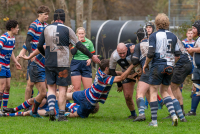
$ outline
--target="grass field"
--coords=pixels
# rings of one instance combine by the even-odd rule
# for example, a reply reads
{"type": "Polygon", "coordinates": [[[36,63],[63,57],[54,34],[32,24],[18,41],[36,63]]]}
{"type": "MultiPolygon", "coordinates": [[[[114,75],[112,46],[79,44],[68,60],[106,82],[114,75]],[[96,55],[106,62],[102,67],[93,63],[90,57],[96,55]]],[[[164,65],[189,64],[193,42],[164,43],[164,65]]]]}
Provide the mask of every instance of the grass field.
{"type": "MultiPolygon", "coordinates": [[[[131,114],[126,106],[124,98],[122,93],[116,93],[116,85],[114,85],[111,91],[105,104],[104,105],[100,104],[100,109],[98,113],[94,115],[90,115],[89,118],[84,119],[78,118],[68,118],[69,122],[50,122],[46,116],[42,119],[35,118],[29,117],[0,117],[1,122],[0,131],[2,133],[36,133],[66,133],[79,134],[86,133],[91,134],[89,133],[101,134],[114,133],[121,134],[150,133],[199,133],[200,127],[200,106],[197,110],[197,117],[185,117],[189,121],[185,123],[179,122],[178,127],[171,126],[171,119],[161,119],[168,115],[167,109],[164,105],[163,109],[158,111],[158,128],[149,127],[148,124],[151,120],[150,109],[146,110],[145,112],[147,120],[144,122],[132,122],[132,120],[125,119],[131,114]]],[[[26,84],[25,82],[17,82],[13,80],[11,82],[11,87],[10,96],[9,100],[8,107],[15,107],[24,102],[24,95],[26,84]]],[[[185,113],[190,110],[191,102],[191,98],[189,97],[190,93],[190,86],[185,86],[183,92],[185,113]]],[[[35,96],[38,90],[34,88],[35,96]]],[[[137,113],[138,115],[138,111],[136,108],[137,113]]],[[[135,96],[134,101],[135,103],[135,96]]]]}

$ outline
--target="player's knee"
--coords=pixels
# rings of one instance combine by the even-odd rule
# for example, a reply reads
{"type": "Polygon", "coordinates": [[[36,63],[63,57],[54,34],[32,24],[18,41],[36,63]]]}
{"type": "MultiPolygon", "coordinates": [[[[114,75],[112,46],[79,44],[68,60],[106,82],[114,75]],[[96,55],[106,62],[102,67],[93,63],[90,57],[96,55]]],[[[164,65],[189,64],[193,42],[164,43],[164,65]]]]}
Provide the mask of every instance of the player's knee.
{"type": "Polygon", "coordinates": [[[132,96],[130,95],[125,95],[125,100],[128,101],[132,100],[132,96]]]}
{"type": "Polygon", "coordinates": [[[9,92],[10,90],[10,85],[6,85],[5,90],[5,92],[9,92]]]}

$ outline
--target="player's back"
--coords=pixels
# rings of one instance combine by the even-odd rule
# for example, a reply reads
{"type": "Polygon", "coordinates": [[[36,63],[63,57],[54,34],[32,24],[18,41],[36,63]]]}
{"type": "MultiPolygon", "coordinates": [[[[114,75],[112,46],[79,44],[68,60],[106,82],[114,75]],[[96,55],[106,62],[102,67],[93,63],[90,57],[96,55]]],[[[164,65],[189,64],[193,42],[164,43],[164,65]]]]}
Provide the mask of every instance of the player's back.
{"type": "Polygon", "coordinates": [[[177,38],[174,34],[167,30],[161,29],[158,30],[158,31],[150,35],[149,42],[149,47],[154,47],[155,49],[155,54],[153,59],[152,64],[165,64],[173,66],[175,63],[175,57],[174,55],[175,51],[179,51],[179,48],[177,44],[177,38]]]}
{"type": "Polygon", "coordinates": [[[61,23],[54,23],[48,26],[44,29],[44,34],[46,46],[45,55],[45,66],[52,67],[68,67],[70,66],[69,57],[69,47],[70,37],[69,39],[70,34],[69,30],[70,28],[61,23]]]}

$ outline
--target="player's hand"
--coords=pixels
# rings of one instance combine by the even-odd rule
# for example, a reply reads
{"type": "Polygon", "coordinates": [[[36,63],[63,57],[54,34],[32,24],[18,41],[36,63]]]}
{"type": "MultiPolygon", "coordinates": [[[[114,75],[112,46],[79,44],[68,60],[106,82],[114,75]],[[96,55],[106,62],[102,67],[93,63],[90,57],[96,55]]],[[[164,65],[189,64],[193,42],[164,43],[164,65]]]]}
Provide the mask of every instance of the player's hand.
{"type": "Polygon", "coordinates": [[[68,86],[68,90],[67,93],[69,93],[73,92],[74,87],[75,86],[72,85],[68,86]]]}
{"type": "Polygon", "coordinates": [[[190,45],[189,48],[187,48],[185,49],[189,52],[187,53],[191,53],[189,54],[193,53],[193,49],[190,45]]]}
{"type": "Polygon", "coordinates": [[[133,45],[128,48],[130,48],[130,52],[133,53],[134,53],[134,51],[135,45],[133,45]]]}
{"type": "Polygon", "coordinates": [[[2,68],[2,67],[1,63],[0,66],[0,72],[2,68]]]}
{"type": "Polygon", "coordinates": [[[139,75],[137,73],[133,73],[135,74],[130,75],[129,74],[127,78],[134,80],[136,80],[135,76],[139,75]]]}
{"type": "Polygon", "coordinates": [[[96,63],[100,63],[100,61],[98,57],[100,56],[98,55],[93,55],[92,57],[92,61],[96,63]]]}
{"type": "Polygon", "coordinates": [[[17,69],[17,70],[21,70],[21,65],[17,62],[16,61],[15,65],[17,69]]]}
{"type": "Polygon", "coordinates": [[[145,68],[148,68],[148,65],[145,64],[143,67],[143,72],[145,75],[145,68]]]}
{"type": "Polygon", "coordinates": [[[18,61],[20,60],[20,56],[18,55],[16,58],[17,62],[18,61]]]}
{"type": "Polygon", "coordinates": [[[35,60],[35,55],[32,59],[31,57],[31,62],[35,60]]]}
{"type": "Polygon", "coordinates": [[[91,62],[91,59],[89,59],[85,62],[87,63],[86,66],[90,66],[91,62]]]}
{"type": "MultiPolygon", "coordinates": [[[[25,55],[20,55],[20,58],[22,58],[26,60],[30,60],[30,57],[25,55]]],[[[34,56],[33,58],[35,58],[34,56]]]]}
{"type": "Polygon", "coordinates": [[[118,93],[122,92],[123,88],[123,86],[120,87],[119,86],[117,91],[118,93]]]}
{"type": "Polygon", "coordinates": [[[197,87],[193,86],[192,91],[195,92],[196,92],[196,88],[197,87]]]}

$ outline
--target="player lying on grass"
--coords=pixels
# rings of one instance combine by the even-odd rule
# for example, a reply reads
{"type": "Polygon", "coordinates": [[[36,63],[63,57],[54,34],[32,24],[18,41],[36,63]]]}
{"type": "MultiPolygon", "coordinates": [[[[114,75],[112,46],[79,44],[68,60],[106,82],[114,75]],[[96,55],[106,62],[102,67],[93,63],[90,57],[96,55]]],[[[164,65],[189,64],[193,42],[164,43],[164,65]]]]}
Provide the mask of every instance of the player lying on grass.
{"type": "Polygon", "coordinates": [[[67,100],[72,100],[80,106],[77,111],[73,114],[74,117],[79,116],[82,118],[87,118],[92,111],[94,110],[96,105],[98,105],[98,102],[104,104],[107,98],[113,83],[116,83],[121,81],[127,78],[128,75],[131,71],[134,66],[134,65],[131,64],[127,70],[120,76],[112,76],[108,75],[109,73],[109,60],[107,59],[102,59],[100,65],[98,66],[100,66],[97,72],[93,83],[90,88],[86,89],[82,90],[84,91],[79,91],[72,93],[67,93],[67,100]]]}
{"type": "MultiPolygon", "coordinates": [[[[12,116],[10,117],[17,116],[30,116],[30,114],[31,110],[24,112],[17,112],[23,109],[25,109],[31,107],[34,103],[34,98],[31,98],[29,99],[20,105],[15,108],[6,108],[5,111],[7,113],[1,114],[0,115],[1,116],[12,116]]],[[[65,116],[71,117],[75,117],[73,115],[73,113],[77,111],[80,106],[78,104],[74,103],[67,103],[66,105],[65,116]]],[[[41,116],[48,116],[49,109],[47,100],[48,99],[44,98],[38,109],[38,114],[41,116]]],[[[99,108],[99,105],[96,105],[95,109],[90,113],[94,114],[97,113],[99,108]]],[[[57,114],[58,114],[59,108],[57,102],[56,100],[56,102],[55,109],[57,114]]],[[[72,84],[70,87],[69,85],[69,90],[72,90],[73,88],[72,84]]],[[[59,94],[59,93],[58,91],[57,94],[57,98],[59,94]]]]}

